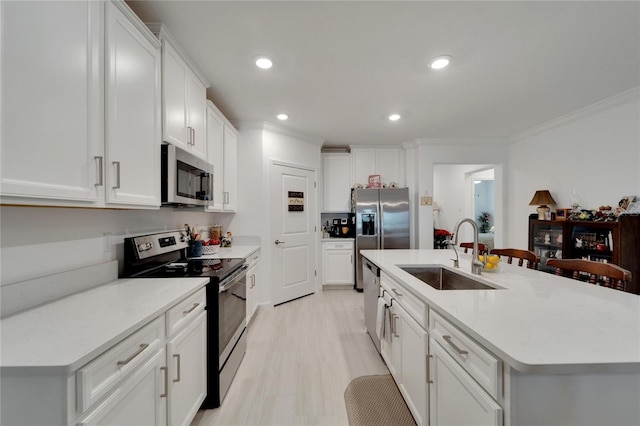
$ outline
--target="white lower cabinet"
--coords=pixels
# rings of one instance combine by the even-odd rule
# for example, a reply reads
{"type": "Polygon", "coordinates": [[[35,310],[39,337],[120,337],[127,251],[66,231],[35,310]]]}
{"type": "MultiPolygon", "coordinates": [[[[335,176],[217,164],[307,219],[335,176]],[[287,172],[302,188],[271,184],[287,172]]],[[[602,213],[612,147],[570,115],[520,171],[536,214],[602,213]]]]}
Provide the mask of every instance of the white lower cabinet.
{"type": "Polygon", "coordinates": [[[143,366],[117,386],[115,390],[105,400],[82,417],[77,423],[80,426],[105,425],[161,425],[166,424],[167,402],[165,366],[165,350],[160,348],[143,366]]]}
{"type": "Polygon", "coordinates": [[[430,362],[431,370],[430,377],[432,381],[430,396],[430,425],[453,425],[498,426],[503,424],[503,416],[502,409],[446,351],[435,340],[431,338],[430,347],[432,357],[430,362]]]}
{"type": "Polygon", "coordinates": [[[168,392],[169,396],[168,407],[168,425],[189,425],[206,396],[206,312],[202,311],[187,327],[167,342],[168,392]]]}
{"type": "Polygon", "coordinates": [[[353,286],[354,282],[354,252],[353,250],[354,240],[339,240],[337,241],[324,241],[322,244],[322,279],[323,285],[336,285],[353,286]]]}
{"type": "Polygon", "coordinates": [[[258,284],[260,275],[258,262],[259,264],[260,251],[258,251],[249,256],[249,268],[247,272],[247,292],[246,315],[246,323],[248,327],[259,305],[258,294],[258,284]]]}

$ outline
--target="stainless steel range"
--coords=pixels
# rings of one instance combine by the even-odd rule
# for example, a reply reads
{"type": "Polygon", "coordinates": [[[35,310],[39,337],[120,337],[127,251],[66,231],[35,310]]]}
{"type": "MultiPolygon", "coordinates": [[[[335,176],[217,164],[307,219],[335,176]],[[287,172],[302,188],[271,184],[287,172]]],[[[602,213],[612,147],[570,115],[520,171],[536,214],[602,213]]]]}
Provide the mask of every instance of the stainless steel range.
{"type": "Polygon", "coordinates": [[[186,252],[189,242],[188,237],[181,231],[171,231],[124,239],[124,269],[122,277],[139,278],[208,277],[210,281],[206,287],[207,313],[207,397],[201,407],[205,408],[214,408],[219,407],[246,352],[246,271],[248,267],[243,259],[187,259],[186,252]]]}

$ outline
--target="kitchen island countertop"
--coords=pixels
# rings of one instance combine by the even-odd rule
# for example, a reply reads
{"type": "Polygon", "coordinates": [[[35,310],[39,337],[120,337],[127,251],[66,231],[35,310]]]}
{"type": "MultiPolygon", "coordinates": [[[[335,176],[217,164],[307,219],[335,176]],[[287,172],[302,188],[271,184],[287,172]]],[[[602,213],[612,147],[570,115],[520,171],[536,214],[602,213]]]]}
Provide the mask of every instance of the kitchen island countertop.
{"type": "MultiPolygon", "coordinates": [[[[519,371],[533,373],[640,372],[640,296],[509,264],[502,260],[498,272],[484,272],[479,278],[501,289],[493,290],[436,290],[398,267],[398,265],[441,265],[452,268],[453,250],[364,250],[360,252],[389,275],[407,286],[409,290],[464,331],[519,371]]],[[[470,272],[471,255],[460,254],[460,273],[473,277],[470,272]]]]}

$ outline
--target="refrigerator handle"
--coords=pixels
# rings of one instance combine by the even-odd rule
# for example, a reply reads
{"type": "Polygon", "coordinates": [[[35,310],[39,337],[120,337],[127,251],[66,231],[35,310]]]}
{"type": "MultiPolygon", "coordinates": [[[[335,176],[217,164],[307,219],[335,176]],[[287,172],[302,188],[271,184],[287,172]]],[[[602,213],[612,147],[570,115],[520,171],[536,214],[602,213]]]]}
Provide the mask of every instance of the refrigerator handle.
{"type": "MultiPolygon", "coordinates": [[[[376,207],[377,224],[378,228],[377,233],[379,240],[378,245],[379,249],[384,249],[384,229],[383,208],[383,204],[380,195],[378,197],[378,203],[376,207]]],[[[380,194],[380,191],[377,192],[380,194]]]]}

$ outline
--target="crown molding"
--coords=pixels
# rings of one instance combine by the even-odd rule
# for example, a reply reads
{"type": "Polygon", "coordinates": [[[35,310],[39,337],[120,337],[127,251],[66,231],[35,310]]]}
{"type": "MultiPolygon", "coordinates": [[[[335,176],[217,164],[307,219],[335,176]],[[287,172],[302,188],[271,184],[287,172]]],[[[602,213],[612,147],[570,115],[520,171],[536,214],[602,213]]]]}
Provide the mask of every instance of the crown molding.
{"type": "Polygon", "coordinates": [[[640,86],[639,86],[582,108],[575,111],[542,124],[525,131],[513,135],[508,138],[510,142],[516,142],[525,138],[533,136],[580,119],[593,114],[610,108],[617,105],[622,104],[640,97],[640,86]]]}
{"type": "Polygon", "coordinates": [[[298,139],[310,144],[320,146],[325,142],[326,139],[302,133],[298,131],[282,125],[268,121],[250,120],[248,121],[239,121],[233,122],[240,131],[247,130],[260,130],[278,134],[298,139]]]}
{"type": "Polygon", "coordinates": [[[509,139],[494,138],[419,138],[405,144],[408,146],[418,147],[423,146],[475,146],[498,145],[506,145],[509,143],[509,139]]]}

